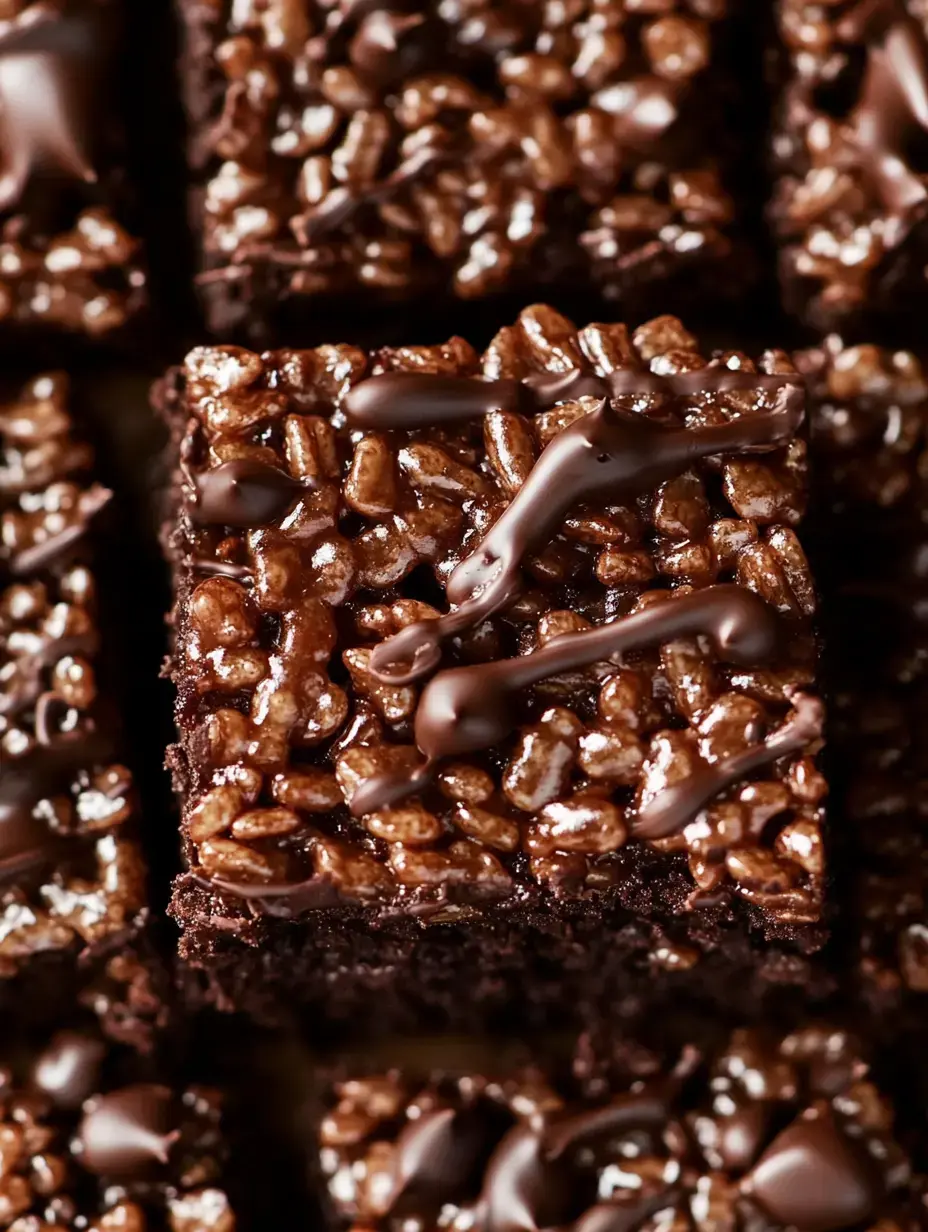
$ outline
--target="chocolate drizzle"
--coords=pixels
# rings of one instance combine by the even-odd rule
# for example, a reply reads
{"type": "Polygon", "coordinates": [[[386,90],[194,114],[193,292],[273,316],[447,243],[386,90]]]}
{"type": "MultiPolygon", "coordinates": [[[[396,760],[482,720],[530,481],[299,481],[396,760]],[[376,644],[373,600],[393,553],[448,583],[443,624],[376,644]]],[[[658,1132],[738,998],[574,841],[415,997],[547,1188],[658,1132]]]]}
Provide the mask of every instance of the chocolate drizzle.
{"type": "Polygon", "coordinates": [[[891,243],[898,243],[913,208],[924,203],[928,195],[923,178],[911,170],[906,160],[906,143],[913,127],[928,131],[928,58],[921,28],[895,0],[865,0],[838,23],[837,36],[851,42],[868,37],[875,41],[868,49],[867,63],[858,100],[847,121],[867,172],[898,233],[887,237],[891,243]]]}
{"type": "Polygon", "coordinates": [[[0,181],[0,209],[9,209],[19,200],[34,169],[45,165],[76,179],[92,183],[97,178],[88,153],[92,131],[89,88],[96,39],[100,36],[86,16],[40,0],[0,30],[0,142],[4,165],[0,181]]]}
{"type": "MultiPolygon", "coordinates": [[[[350,808],[358,816],[384,808],[421,787],[438,761],[490,747],[507,738],[519,723],[515,702],[521,691],[546,678],[582,668],[620,654],[699,633],[711,636],[721,659],[747,667],[771,659],[779,645],[779,626],[773,611],[751,591],[733,584],[723,584],[650,605],[616,621],[590,630],[562,635],[531,654],[486,664],[455,668],[440,672],[425,686],[416,712],[414,740],[427,761],[419,768],[369,778],[353,793],[350,808]]],[[[673,821],[672,830],[682,824],[677,820],[686,810],[686,798],[681,792],[660,816],[642,823],[645,830],[673,821]]],[[[706,767],[714,781],[720,777],[721,767],[706,767]]]]}
{"type": "Polygon", "coordinates": [[[440,1108],[425,1112],[405,1126],[398,1136],[390,1174],[389,1187],[382,1200],[395,1216],[405,1211],[437,1221],[444,1205],[466,1189],[486,1158],[487,1141],[493,1125],[483,1109],[469,1108],[461,1109],[440,1108]]]}
{"type": "Polygon", "coordinates": [[[632,832],[637,837],[654,840],[676,833],[702,808],[724,789],[779,758],[800,752],[822,736],[824,720],[823,706],[819,699],[807,694],[797,693],[792,696],[793,709],[788,718],[761,743],[715,764],[705,764],[685,779],[664,788],[651,800],[640,807],[632,826],[632,832]]]}
{"type": "Polygon", "coordinates": [[[87,532],[90,521],[106,507],[112,498],[112,492],[99,484],[93,484],[79,494],[77,517],[60,531],[14,554],[7,562],[7,566],[12,574],[19,577],[36,572],[59,560],[65,553],[79,542],[87,532]]]}
{"type": "Polygon", "coordinates": [[[45,820],[36,814],[35,803],[68,786],[77,771],[106,759],[112,752],[111,741],[99,731],[91,719],[83,727],[63,732],[56,729],[50,711],[60,703],[55,693],[45,693],[36,705],[36,743],[29,753],[17,758],[4,758],[0,767],[0,882],[35,867],[46,867],[57,859],[66,840],[52,831],[45,820]]]}
{"type": "Polygon", "coordinates": [[[483,1232],[536,1232],[557,1227],[582,1232],[630,1232],[651,1215],[674,1204],[677,1195],[670,1189],[629,1204],[597,1203],[574,1221],[569,1215],[577,1200],[575,1179],[564,1157],[572,1150],[596,1137],[625,1134],[633,1130],[656,1131],[665,1126],[668,1115],[666,1100],[657,1092],[646,1091],[620,1096],[607,1105],[554,1119],[546,1125],[525,1121],[515,1126],[499,1143],[487,1167],[484,1187],[478,1202],[477,1221],[483,1232]]]}
{"type": "MultiPolygon", "coordinates": [[[[410,430],[476,418],[494,409],[533,413],[583,397],[606,398],[649,397],[684,398],[750,391],[777,393],[791,389],[800,392],[804,382],[800,374],[769,374],[719,367],[708,367],[684,373],[662,374],[631,368],[618,369],[603,376],[578,367],[562,373],[533,373],[519,380],[509,379],[484,380],[478,377],[410,372],[392,372],[375,375],[354,385],[343,398],[342,409],[350,426],[377,430],[400,429],[410,430]]],[[[791,401],[794,411],[799,400],[791,401]]]]}
{"type": "Polygon", "coordinates": [[[805,1232],[837,1232],[841,1229],[867,1225],[874,1215],[879,1194],[879,1183],[873,1162],[840,1128],[829,1105],[823,1104],[810,1110],[782,1131],[770,1145],[743,1182],[742,1189],[778,1224],[805,1232]]]}
{"type": "Polygon", "coordinates": [[[88,1171],[118,1181],[141,1181],[159,1165],[168,1164],[171,1149],[181,1135],[174,1125],[176,1110],[175,1097],[169,1087],[153,1084],[139,1084],[96,1097],[88,1102],[77,1135],[75,1148],[81,1163],[88,1171]]]}
{"type": "Polygon", "coordinates": [[[191,517],[195,522],[242,528],[261,526],[280,519],[309,485],[297,480],[279,468],[254,459],[235,459],[221,464],[196,476],[193,482],[197,498],[191,509],[191,517]]]}
{"type": "Polygon", "coordinates": [[[566,514],[578,501],[601,497],[614,501],[628,500],[684,471],[698,459],[719,454],[773,449],[787,442],[797,431],[805,411],[801,376],[773,376],[716,368],[669,376],[620,369],[607,379],[577,371],[528,383],[492,382],[417,374],[387,374],[359,384],[346,396],[344,409],[349,422],[365,426],[403,426],[470,418],[495,408],[512,409],[527,397],[540,406],[607,385],[609,396],[558,434],[542,453],[520,490],[473,554],[457,565],[445,588],[454,609],[437,619],[414,623],[375,649],[371,662],[372,674],[390,684],[408,683],[433,671],[439,665],[443,643],[493,615],[515,598],[521,587],[521,569],[526,556],[554,537],[566,514]],[[774,391],[775,408],[715,425],[693,428],[669,427],[641,414],[615,408],[608,399],[627,395],[680,397],[753,389],[774,391]]]}
{"type": "Polygon", "coordinates": [[[410,155],[384,179],[367,186],[340,186],[329,191],[322,201],[291,221],[291,226],[300,243],[305,247],[311,246],[326,234],[347,224],[362,206],[386,202],[428,168],[438,165],[446,156],[442,150],[427,146],[410,155]]]}

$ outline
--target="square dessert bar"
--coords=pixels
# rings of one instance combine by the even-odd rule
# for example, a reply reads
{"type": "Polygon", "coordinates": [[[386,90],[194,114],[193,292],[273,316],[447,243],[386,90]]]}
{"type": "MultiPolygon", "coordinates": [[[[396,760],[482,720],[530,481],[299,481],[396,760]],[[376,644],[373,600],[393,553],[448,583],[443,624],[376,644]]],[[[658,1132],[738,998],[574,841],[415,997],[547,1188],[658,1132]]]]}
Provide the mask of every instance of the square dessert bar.
{"type": "MultiPolygon", "coordinates": [[[[106,633],[98,614],[96,525],[112,494],[94,479],[92,451],[73,433],[67,379],[62,374],[37,376],[0,407],[0,881],[0,975],[3,981],[53,966],[56,980],[86,960],[132,938],[146,903],[145,866],[135,830],[137,807],[131,774],[120,758],[119,726],[111,686],[116,666],[104,649],[106,633]]],[[[60,985],[51,992],[64,1000],[67,995],[60,985]]]]}
{"type": "Polygon", "coordinates": [[[797,532],[807,500],[803,381],[785,352],[704,354],[679,320],[662,316],[631,332],[622,324],[576,327],[550,308],[532,306],[479,356],[465,341],[366,352],[344,345],[258,354],[233,347],[199,347],[155,392],[172,430],[175,477],[166,540],[177,583],[171,661],[180,742],[169,756],[179,794],[188,870],[177,882],[173,907],[187,956],[207,969],[234,1003],[277,987],[291,1003],[324,996],[330,1015],[377,988],[407,1003],[443,1005],[452,1015],[514,996],[569,1005],[562,989],[605,989],[632,955],[669,969],[692,968],[703,952],[741,946],[754,967],[778,952],[764,937],[796,956],[821,944],[828,869],[823,841],[822,704],[816,693],[815,589],[797,532]],[[471,998],[461,1007],[456,979],[467,969],[471,998]]]}
{"type": "Polygon", "coordinates": [[[659,1227],[796,1229],[800,1232],[833,1232],[878,1226],[925,1228],[926,1182],[896,1136],[894,1102],[870,1074],[865,1056],[849,1032],[822,1022],[785,1035],[738,1030],[726,1038],[686,1045],[666,1057],[612,1034],[612,1056],[601,1062],[584,1042],[571,1065],[534,1048],[528,1065],[501,1060],[500,1050],[484,1047],[483,1056],[435,1055],[438,1049],[399,1047],[365,1066],[337,1063],[316,1118],[315,1165],[331,1229],[370,1228],[383,1232],[413,1225],[532,1231],[541,1227],[618,1232],[659,1227]]]}
{"type": "Polygon", "coordinates": [[[145,278],[140,262],[138,241],[132,234],[125,169],[125,137],[122,108],[113,88],[115,38],[123,10],[121,0],[10,0],[0,11],[0,342],[5,328],[48,326],[98,338],[119,329],[138,311],[145,299],[145,278]]]}
{"type": "Polygon", "coordinates": [[[928,594],[928,545],[925,532],[928,467],[928,384],[921,359],[911,352],[868,344],[848,345],[834,335],[817,348],[797,356],[797,365],[809,376],[811,441],[824,542],[817,550],[826,634],[830,650],[834,722],[832,735],[835,830],[854,848],[845,879],[845,912],[855,937],[854,972],[860,988],[882,1005],[902,994],[928,992],[928,835],[925,828],[924,784],[928,779],[928,638],[925,623],[928,594]],[[834,551],[834,543],[853,544],[853,551],[834,551]]]}
{"type": "Polygon", "coordinates": [[[817,329],[851,326],[885,315],[900,316],[925,302],[928,253],[928,18],[919,0],[849,0],[821,5],[810,0],[777,0],[774,6],[781,46],[778,102],[772,149],[777,186],[768,215],[779,240],[783,293],[789,309],[817,329]]]}
{"type": "MultiPolygon", "coordinates": [[[[203,271],[198,282],[212,331],[272,339],[288,321],[305,334],[305,310],[316,298],[368,294],[385,301],[431,294],[467,299],[547,284],[585,285],[624,302],[659,283],[717,298],[719,266],[732,254],[734,208],[729,183],[732,100],[736,0],[652,5],[623,0],[546,5],[539,3],[355,4],[295,0],[284,5],[178,0],[186,35],[182,72],[189,116],[193,224],[200,237],[203,271]]],[[[725,264],[724,286],[732,286],[732,264],[725,264]]]]}
{"type": "Polygon", "coordinates": [[[12,1232],[38,1232],[42,1229],[89,1232],[234,1232],[237,1220],[222,1184],[227,1162],[219,1091],[172,1081],[161,1068],[108,1043],[93,1029],[80,1024],[47,1038],[17,1039],[0,1044],[0,1131],[4,1144],[0,1222],[12,1232]]]}

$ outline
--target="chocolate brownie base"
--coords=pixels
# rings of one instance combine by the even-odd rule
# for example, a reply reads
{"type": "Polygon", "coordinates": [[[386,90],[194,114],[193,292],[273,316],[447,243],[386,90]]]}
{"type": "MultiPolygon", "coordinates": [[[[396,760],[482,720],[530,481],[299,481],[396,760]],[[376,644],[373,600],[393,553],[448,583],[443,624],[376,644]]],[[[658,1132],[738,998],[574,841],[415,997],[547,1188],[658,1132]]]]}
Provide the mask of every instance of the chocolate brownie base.
{"type": "Polygon", "coordinates": [[[879,318],[890,317],[905,329],[919,316],[928,292],[928,144],[926,140],[928,84],[928,26],[922,5],[910,0],[821,5],[808,0],[776,0],[775,9],[780,43],[779,100],[772,145],[776,189],[768,215],[780,246],[781,281],[786,308],[815,328],[868,329],[879,318]]]}
{"type": "Polygon", "coordinates": [[[847,1031],[822,1022],[781,1035],[774,1031],[706,1032],[665,1053],[621,1034],[581,1042],[572,1059],[537,1046],[523,1052],[496,1047],[449,1049],[426,1041],[336,1063],[320,1098],[312,1160],[325,1198],[329,1227],[391,1229],[446,1220],[450,1227],[535,1229],[539,1227],[632,1229],[666,1226],[715,1226],[831,1232],[889,1224],[908,1229],[924,1228],[926,1183],[898,1137],[894,1102],[870,1074],[865,1052],[847,1031]]]}
{"type": "MultiPolygon", "coordinates": [[[[806,504],[802,382],[785,353],[769,352],[756,364],[736,351],[707,360],[679,321],[661,317],[630,333],[622,325],[576,328],[550,309],[535,306],[499,334],[482,358],[464,343],[363,352],[346,346],[258,355],[235,348],[200,348],[156,392],[172,431],[176,479],[166,540],[177,582],[172,660],[180,741],[169,757],[180,799],[188,868],[174,895],[185,953],[231,990],[241,985],[233,954],[261,969],[252,996],[313,1001],[322,979],[306,974],[324,948],[314,930],[366,934],[363,972],[344,945],[318,966],[347,989],[401,954],[432,985],[454,978],[461,935],[495,936],[485,987],[516,987],[523,954],[555,937],[538,999],[555,999],[561,970],[578,963],[575,988],[626,961],[606,953],[629,928],[628,954],[687,969],[713,947],[765,952],[765,941],[785,943],[777,968],[822,944],[828,873],[822,837],[824,781],[815,763],[824,718],[816,690],[815,591],[796,531],[806,504]]],[[[400,996],[428,1002],[424,985],[408,984],[400,996]]]]}
{"type": "MultiPolygon", "coordinates": [[[[742,923],[720,913],[702,912],[684,923],[643,921],[624,906],[544,903],[531,910],[486,911],[482,918],[457,912],[465,922],[424,925],[389,914],[343,908],[316,912],[311,919],[285,922],[255,918],[243,904],[208,891],[198,877],[183,874],[175,883],[170,912],[182,930],[181,948],[187,971],[190,1003],[243,1012],[264,1026],[293,1026],[318,1043],[329,1043],[345,1032],[375,1036],[388,1031],[444,1030],[469,1031],[569,1028],[606,1014],[616,1021],[638,1016],[646,1006],[686,999],[691,1006],[720,1007],[754,1020],[792,1002],[800,992],[809,1005],[824,1003],[834,994],[837,979],[817,950],[826,936],[825,928],[757,946],[744,934],[742,923]]],[[[637,904],[645,910],[652,904],[643,890],[637,904]]]]}
{"type": "Polygon", "coordinates": [[[627,305],[637,298],[688,290],[704,304],[738,292],[750,263],[729,258],[741,247],[731,173],[744,104],[732,86],[744,45],[736,2],[700,7],[673,2],[655,10],[622,0],[560,8],[518,4],[353,6],[302,2],[282,8],[179,0],[186,39],[181,69],[189,115],[192,223],[202,248],[201,294],[210,328],[223,339],[305,337],[306,309],[317,301],[472,299],[547,285],[581,286],[627,305]]]}
{"type": "Polygon", "coordinates": [[[34,341],[47,328],[95,339],[121,331],[146,303],[145,281],[126,172],[126,138],[117,51],[122,17],[121,0],[80,0],[68,6],[49,5],[42,0],[15,0],[4,8],[0,25],[0,97],[4,119],[0,131],[3,171],[0,181],[0,345],[34,341]]]}

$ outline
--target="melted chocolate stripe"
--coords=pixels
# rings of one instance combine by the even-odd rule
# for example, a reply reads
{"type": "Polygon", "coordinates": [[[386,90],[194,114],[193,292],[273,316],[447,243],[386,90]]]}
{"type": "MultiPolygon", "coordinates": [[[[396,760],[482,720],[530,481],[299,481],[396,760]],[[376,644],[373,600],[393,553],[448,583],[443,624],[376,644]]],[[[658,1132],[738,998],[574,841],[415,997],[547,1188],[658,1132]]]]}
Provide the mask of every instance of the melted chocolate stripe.
{"type": "Polygon", "coordinates": [[[434,147],[425,147],[412,154],[384,179],[365,188],[342,186],[331,190],[321,202],[293,221],[293,226],[301,243],[307,248],[327,233],[346,224],[362,206],[384,203],[428,168],[437,165],[447,157],[444,151],[434,147]]]}
{"type": "Polygon", "coordinates": [[[902,241],[909,213],[928,197],[923,178],[912,169],[906,150],[907,138],[916,129],[928,130],[928,57],[921,25],[895,3],[873,6],[865,1],[838,21],[836,32],[840,38],[853,42],[870,41],[858,100],[847,121],[870,181],[896,226],[893,244],[902,241]]]}
{"type": "Polygon", "coordinates": [[[608,1104],[552,1123],[543,1136],[545,1159],[556,1159],[573,1146],[597,1134],[626,1133],[634,1129],[656,1129],[665,1124],[668,1118],[667,1096],[655,1089],[616,1097],[608,1104]]]}
{"type": "Polygon", "coordinates": [[[175,1096],[169,1087],[153,1084],[138,1084],[95,1097],[87,1103],[75,1142],[76,1150],[82,1166],[92,1173],[115,1180],[141,1181],[153,1166],[167,1164],[173,1147],[180,1138],[180,1130],[173,1124],[177,1113],[175,1096]]]}
{"type": "Polygon", "coordinates": [[[675,1189],[669,1188],[657,1194],[641,1197],[638,1201],[630,1203],[606,1202],[597,1203],[570,1225],[570,1232],[633,1232],[653,1216],[679,1203],[682,1195],[675,1189]]]}
{"type": "Polygon", "coordinates": [[[585,396],[604,397],[663,395],[669,397],[691,397],[752,390],[771,392],[802,387],[803,377],[798,374],[766,374],[719,368],[705,368],[685,373],[664,375],[637,369],[620,369],[603,377],[579,368],[563,373],[535,373],[521,380],[509,379],[486,380],[479,377],[411,372],[390,372],[367,378],[348,390],[341,407],[351,427],[379,429],[414,429],[476,418],[493,410],[538,411],[585,396]]]}
{"type": "Polygon", "coordinates": [[[822,735],[824,720],[823,707],[819,698],[799,693],[793,696],[793,710],[785,722],[764,741],[714,765],[705,765],[683,780],[663,789],[654,799],[640,809],[632,827],[632,833],[637,837],[654,840],[679,832],[689,820],[723,790],[778,758],[799,752],[822,735]]]}
{"type": "Polygon", "coordinates": [[[32,545],[13,555],[6,564],[10,572],[15,576],[22,576],[47,567],[82,539],[87,532],[91,521],[111,500],[112,492],[98,484],[94,484],[80,495],[79,519],[43,541],[32,545]]]}
{"type": "Polygon", "coordinates": [[[770,659],[779,643],[779,626],[773,611],[751,591],[733,584],[723,584],[653,604],[609,624],[578,633],[564,634],[530,655],[443,671],[434,677],[422,692],[415,718],[415,742],[427,761],[417,769],[384,774],[367,780],[355,792],[349,805],[353,814],[362,815],[379,810],[422,788],[437,761],[470,753],[498,744],[509,736],[519,723],[514,702],[520,691],[541,680],[599,662],[614,655],[701,632],[713,637],[719,657],[746,667],[770,659]]]}
{"type": "Polygon", "coordinates": [[[276,521],[286,513],[299,495],[312,485],[295,479],[284,470],[255,459],[237,459],[223,463],[196,476],[192,481],[196,496],[189,510],[192,520],[201,524],[223,525],[240,528],[252,528],[276,521]]]}
{"type": "Polygon", "coordinates": [[[76,179],[91,183],[98,179],[89,155],[93,132],[90,79],[98,74],[93,69],[100,30],[89,14],[65,11],[59,6],[39,3],[30,7],[17,18],[3,24],[7,27],[0,35],[0,143],[4,155],[0,186],[0,208],[9,209],[20,199],[35,168],[48,164],[76,179]]]}
{"type": "Polygon", "coordinates": [[[490,617],[515,597],[521,586],[521,568],[525,557],[555,535],[568,511],[579,502],[600,496],[613,501],[627,499],[652,489],[699,459],[721,453],[774,448],[792,438],[804,415],[804,396],[795,383],[777,390],[777,407],[769,412],[746,416],[722,424],[693,429],[669,428],[639,414],[614,410],[607,400],[560,432],[545,448],[526,481],[475,552],[460,563],[449,577],[445,592],[457,609],[436,619],[417,622],[376,648],[371,659],[371,672],[388,683],[407,683],[432,671],[440,661],[443,642],[490,617]]]}
{"type": "MultiPolygon", "coordinates": [[[[501,1139],[487,1165],[483,1189],[477,1205],[478,1223],[484,1232],[541,1232],[559,1206],[574,1206],[575,1195],[570,1192],[568,1177],[558,1165],[568,1150],[599,1135],[620,1134],[636,1129],[657,1130],[667,1122],[667,1104],[659,1092],[645,1091],[619,1096],[606,1107],[593,1108],[547,1124],[528,1121],[518,1124],[501,1139]]],[[[566,1223],[558,1220],[548,1232],[630,1232],[652,1214],[676,1201],[675,1191],[669,1189],[631,1204],[596,1203],[577,1219],[566,1223]]]]}
{"type": "Polygon", "coordinates": [[[248,566],[211,558],[194,556],[185,558],[184,566],[192,571],[205,573],[212,576],[223,576],[249,582],[253,581],[254,573],[253,569],[248,566]]]}

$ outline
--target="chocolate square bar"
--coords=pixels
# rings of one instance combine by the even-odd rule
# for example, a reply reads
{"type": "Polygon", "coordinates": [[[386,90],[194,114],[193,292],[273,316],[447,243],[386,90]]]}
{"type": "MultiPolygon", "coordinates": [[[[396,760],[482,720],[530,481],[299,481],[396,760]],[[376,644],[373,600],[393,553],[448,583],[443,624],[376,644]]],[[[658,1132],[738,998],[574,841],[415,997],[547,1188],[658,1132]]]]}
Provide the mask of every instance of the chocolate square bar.
{"type": "Polygon", "coordinates": [[[187,867],[173,898],[185,953],[246,1001],[276,988],[291,1002],[324,998],[330,1016],[382,985],[388,970],[392,997],[464,1011],[517,996],[569,1005],[562,988],[607,990],[631,957],[671,969],[692,968],[703,952],[743,946],[753,966],[777,951],[751,945],[774,937],[795,955],[821,944],[828,869],[823,839],[822,704],[816,692],[815,589],[798,534],[807,498],[803,381],[785,352],[704,354],[679,320],[662,316],[630,332],[623,324],[576,327],[551,309],[536,305],[499,333],[481,357],[460,337],[440,346],[363,351],[346,345],[258,354],[233,347],[199,347],[156,391],[172,431],[175,475],[166,539],[176,578],[172,676],[180,741],[170,757],[180,798],[187,867]],[[473,963],[471,996],[462,1007],[454,979],[473,963]]]}
{"type": "Polygon", "coordinates": [[[789,310],[816,328],[855,327],[887,314],[901,320],[925,303],[928,256],[928,18],[918,0],[844,0],[824,5],[807,0],[776,0],[775,8],[782,51],[778,87],[780,93],[772,147],[777,186],[769,216],[779,241],[783,294],[789,310]]]}
{"type": "Polygon", "coordinates": [[[136,830],[137,805],[131,772],[122,761],[113,680],[118,667],[103,646],[107,633],[99,615],[95,527],[112,494],[93,478],[93,454],[72,429],[67,378],[60,374],[37,376],[0,406],[0,725],[0,996],[15,998],[23,1011],[21,986],[12,977],[51,970],[49,1009],[67,1000],[78,965],[131,940],[145,911],[146,871],[136,830]]]}
{"type": "Polygon", "coordinates": [[[642,4],[629,0],[546,5],[513,3],[339,3],[179,0],[186,35],[182,71],[189,114],[193,225],[200,238],[203,271],[198,282],[212,331],[268,340],[305,328],[307,312],[317,300],[364,296],[383,301],[424,297],[467,299],[546,285],[586,286],[612,299],[697,288],[704,300],[735,286],[747,266],[728,261],[736,234],[729,171],[742,108],[732,98],[736,39],[736,2],[642,4]]]}
{"type": "Polygon", "coordinates": [[[13,1232],[32,1232],[47,1228],[101,1232],[235,1232],[236,1218],[223,1184],[227,1151],[221,1122],[222,1104],[217,1090],[174,1082],[167,1072],[107,1043],[99,1033],[83,1024],[57,1032],[52,1038],[7,1041],[0,1045],[0,1130],[5,1144],[1,1220],[13,1232]]]}
{"type": "Polygon", "coordinates": [[[145,302],[145,282],[129,201],[122,105],[113,86],[116,71],[115,38],[123,9],[119,0],[8,0],[0,13],[0,336],[12,326],[31,329],[48,326],[96,338],[120,330],[145,302]]]}
{"type": "Polygon", "coordinates": [[[317,1120],[315,1162],[331,1228],[395,1229],[413,1225],[532,1232],[541,1227],[618,1232],[657,1227],[715,1227],[832,1232],[883,1225],[911,1229],[924,1228],[926,1183],[895,1134],[893,1101],[870,1074],[865,1055],[848,1031],[822,1022],[782,1035],[737,1029],[726,1039],[688,1044],[666,1058],[614,1034],[610,1042],[615,1057],[601,1062],[585,1043],[572,1066],[535,1046],[528,1064],[501,1059],[501,1049],[484,1047],[482,1057],[427,1047],[385,1049],[373,1064],[337,1063],[317,1120]]]}
{"type": "Polygon", "coordinates": [[[910,351],[867,344],[848,345],[835,335],[797,358],[797,366],[807,374],[810,394],[811,444],[820,514],[816,528],[821,544],[810,543],[821,586],[834,710],[832,739],[835,830],[850,851],[842,888],[844,913],[854,947],[850,973],[859,991],[883,1007],[904,992],[928,992],[928,843],[924,823],[924,785],[928,771],[928,713],[926,612],[928,555],[925,539],[928,386],[920,359],[910,351]],[[837,552],[835,544],[851,545],[837,552]]]}
{"type": "MultiPolygon", "coordinates": [[[[849,828],[856,858],[846,891],[846,913],[856,944],[850,976],[865,1001],[880,1010],[928,990],[928,841],[923,820],[926,776],[928,772],[928,681],[925,676],[928,645],[923,619],[912,614],[924,601],[926,576],[899,571],[872,583],[872,594],[852,593],[843,605],[846,616],[863,631],[857,638],[834,636],[836,664],[844,683],[834,694],[834,748],[846,775],[846,784],[838,783],[836,810],[849,828]]],[[[924,1012],[913,1002],[912,1008],[921,1020],[924,1012]]]]}

